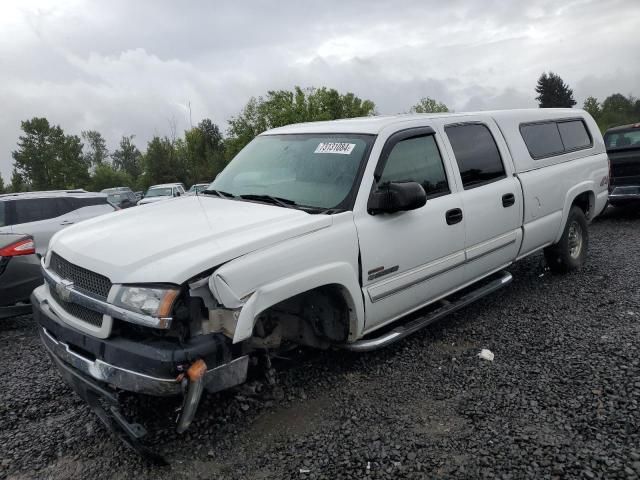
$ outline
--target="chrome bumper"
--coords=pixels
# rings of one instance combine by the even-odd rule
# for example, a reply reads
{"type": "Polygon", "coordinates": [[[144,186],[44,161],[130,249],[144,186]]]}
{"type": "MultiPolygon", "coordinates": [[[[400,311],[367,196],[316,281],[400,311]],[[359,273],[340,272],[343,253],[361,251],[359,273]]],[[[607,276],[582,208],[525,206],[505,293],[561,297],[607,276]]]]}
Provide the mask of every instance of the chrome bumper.
{"type": "MultiPolygon", "coordinates": [[[[46,329],[40,327],[40,337],[49,354],[53,356],[82,373],[94,379],[123,390],[157,396],[169,396],[182,394],[182,386],[177,378],[159,378],[114,366],[99,359],[91,360],[71,350],[68,345],[55,339],[46,329]]],[[[243,356],[207,371],[204,377],[204,388],[210,392],[217,392],[243,383],[246,379],[249,360],[249,356],[243,356]]]]}
{"type": "Polygon", "coordinates": [[[640,186],[620,186],[618,187],[614,187],[612,191],[609,194],[609,200],[640,200],[640,186]]]}

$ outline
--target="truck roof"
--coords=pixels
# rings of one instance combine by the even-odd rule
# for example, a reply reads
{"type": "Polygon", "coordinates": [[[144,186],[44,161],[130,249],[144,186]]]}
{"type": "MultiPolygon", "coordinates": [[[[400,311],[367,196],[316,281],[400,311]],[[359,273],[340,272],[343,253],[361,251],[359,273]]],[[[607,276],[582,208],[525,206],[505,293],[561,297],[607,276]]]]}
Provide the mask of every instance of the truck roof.
{"type": "Polygon", "coordinates": [[[404,114],[362,117],[346,119],[293,124],[265,131],[262,135],[306,133],[342,133],[365,134],[377,134],[385,127],[419,119],[440,118],[458,118],[462,121],[465,116],[480,115],[491,117],[502,122],[515,122],[519,123],[534,122],[540,120],[582,116],[586,113],[580,109],[563,108],[545,109],[536,108],[534,109],[520,109],[451,113],[404,114]]]}
{"type": "Polygon", "coordinates": [[[44,191],[22,192],[4,194],[0,195],[0,201],[4,201],[20,199],[37,198],[75,197],[79,198],[96,197],[107,197],[105,193],[90,192],[80,189],[75,190],[60,190],[44,191]]]}

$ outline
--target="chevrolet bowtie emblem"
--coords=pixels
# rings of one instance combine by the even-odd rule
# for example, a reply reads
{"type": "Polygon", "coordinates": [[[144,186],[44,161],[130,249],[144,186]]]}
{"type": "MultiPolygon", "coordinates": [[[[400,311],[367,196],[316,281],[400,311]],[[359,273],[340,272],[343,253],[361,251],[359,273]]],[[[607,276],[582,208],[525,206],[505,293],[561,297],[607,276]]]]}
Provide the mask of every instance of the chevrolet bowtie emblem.
{"type": "Polygon", "coordinates": [[[55,286],[56,292],[60,298],[64,301],[68,301],[71,294],[71,290],[74,285],[72,281],[68,280],[63,280],[55,286]]]}

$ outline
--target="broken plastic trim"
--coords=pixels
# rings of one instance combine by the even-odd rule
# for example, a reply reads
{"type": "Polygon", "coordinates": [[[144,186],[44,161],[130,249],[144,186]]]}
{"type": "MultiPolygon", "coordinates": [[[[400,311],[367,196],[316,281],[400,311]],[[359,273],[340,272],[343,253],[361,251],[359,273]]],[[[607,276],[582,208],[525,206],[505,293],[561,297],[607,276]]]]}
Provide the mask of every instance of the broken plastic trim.
{"type": "Polygon", "coordinates": [[[186,375],[182,379],[185,390],[183,405],[179,416],[177,420],[177,433],[183,433],[190,426],[196,413],[202,394],[204,386],[204,380],[207,369],[206,363],[201,358],[192,364],[187,371],[186,375]]]}

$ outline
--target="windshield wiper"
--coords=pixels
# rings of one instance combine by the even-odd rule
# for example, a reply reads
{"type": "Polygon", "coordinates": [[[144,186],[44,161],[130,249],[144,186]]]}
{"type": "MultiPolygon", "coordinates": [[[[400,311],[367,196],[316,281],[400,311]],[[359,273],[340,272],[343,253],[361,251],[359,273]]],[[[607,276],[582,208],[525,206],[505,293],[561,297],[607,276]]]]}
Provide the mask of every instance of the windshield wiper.
{"type": "Polygon", "coordinates": [[[239,198],[247,200],[254,200],[266,202],[286,208],[294,208],[298,206],[298,205],[295,201],[284,198],[261,194],[245,194],[243,195],[239,195],[239,198]]]}
{"type": "Polygon", "coordinates": [[[201,194],[210,195],[215,195],[220,197],[221,198],[235,198],[235,195],[231,194],[231,193],[219,190],[211,189],[207,189],[200,192],[201,194]]]}

